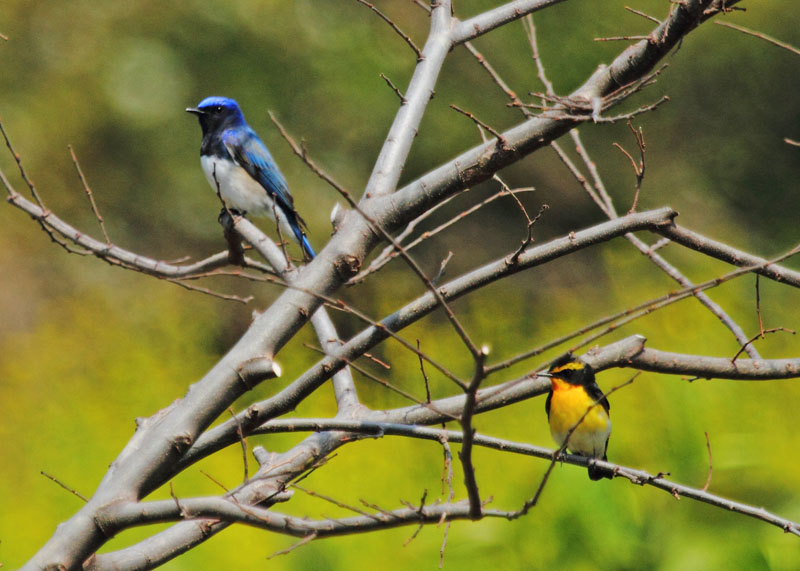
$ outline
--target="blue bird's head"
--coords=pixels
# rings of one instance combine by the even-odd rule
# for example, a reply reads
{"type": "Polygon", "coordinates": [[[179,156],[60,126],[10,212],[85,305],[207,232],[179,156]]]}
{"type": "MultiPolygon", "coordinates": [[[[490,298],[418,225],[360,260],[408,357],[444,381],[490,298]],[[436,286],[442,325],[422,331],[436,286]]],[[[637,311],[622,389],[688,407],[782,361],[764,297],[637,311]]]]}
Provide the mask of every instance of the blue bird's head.
{"type": "Polygon", "coordinates": [[[204,135],[208,132],[221,130],[230,127],[244,124],[245,122],[243,115],[236,101],[225,97],[213,96],[206,98],[200,102],[196,108],[187,108],[186,111],[197,115],[204,135]]]}

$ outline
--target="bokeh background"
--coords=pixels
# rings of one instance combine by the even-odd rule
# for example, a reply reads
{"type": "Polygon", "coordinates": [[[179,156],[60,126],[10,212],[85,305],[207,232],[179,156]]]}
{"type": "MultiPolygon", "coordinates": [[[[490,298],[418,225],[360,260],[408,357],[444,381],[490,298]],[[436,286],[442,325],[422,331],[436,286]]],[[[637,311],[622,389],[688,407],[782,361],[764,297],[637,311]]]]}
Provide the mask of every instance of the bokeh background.
{"type": "MultiPolygon", "coordinates": [[[[266,0],[151,2],[5,0],[0,7],[0,60],[0,118],[49,208],[84,231],[101,236],[66,148],[74,146],[115,244],[160,259],[199,258],[224,248],[216,218],[219,206],[199,169],[200,128],[183,110],[211,93],[235,97],[282,167],[318,250],[330,232],[328,216],[338,197],[296,158],[267,117],[270,109],[333,176],[359,196],[399,102],[378,74],[384,73],[403,90],[413,70],[414,55],[383,22],[356,1],[266,0]]],[[[256,299],[244,307],[62,251],[25,215],[6,204],[0,217],[0,564],[16,569],[79,507],[81,501],[40,475],[43,470],[88,496],[133,432],[135,417],[149,416],[183,394],[245,330],[252,314],[279,293],[270,286],[220,280],[205,285],[256,299]]],[[[647,169],[640,209],[669,205],[680,211],[679,223],[757,254],[774,257],[798,242],[800,151],[782,138],[800,139],[800,60],[796,55],[731,30],[707,23],[684,41],[657,83],[627,105],[629,109],[668,94],[671,102],[640,119],[647,142],[647,169]]],[[[590,483],[583,469],[558,467],[538,507],[520,521],[457,522],[449,528],[444,568],[793,569],[800,567],[799,539],[764,523],[618,480],[590,483]]],[[[702,487],[708,471],[705,431],[713,450],[712,491],[800,521],[800,480],[797,381],[764,382],[696,381],[646,373],[611,399],[614,427],[609,454],[613,460],[702,487]]],[[[597,319],[676,288],[627,243],[620,240],[519,275],[454,304],[474,339],[491,345],[494,363],[597,319]]],[[[437,567],[443,528],[427,527],[406,545],[413,528],[318,541],[267,562],[267,558],[295,540],[238,526],[164,566],[168,569],[412,569],[437,567]]],[[[432,443],[387,438],[346,446],[303,486],[358,506],[360,498],[387,508],[441,494],[442,449],[432,443]]],[[[454,103],[501,129],[521,120],[466,49],[450,53],[404,174],[407,182],[480,141],[473,123],[448,108],[454,103]]],[[[595,42],[596,37],[648,33],[651,23],[624,10],[624,1],[563,3],[536,16],[541,53],[558,93],[567,94],[624,47],[623,42],[595,42]]],[[[539,242],[603,220],[551,151],[542,150],[501,173],[509,185],[536,187],[522,198],[532,213],[545,203],[551,207],[535,230],[539,242]]],[[[450,249],[456,253],[447,270],[450,277],[514,249],[524,234],[524,222],[511,200],[500,200],[443,234],[416,255],[432,274],[450,249]]],[[[731,335],[698,302],[687,300],[616,331],[602,342],[641,332],[659,349],[731,356],[739,349],[731,335]]],[[[476,459],[480,490],[499,508],[514,509],[531,496],[547,465],[542,461],[478,449],[476,459]]],[[[627,127],[621,124],[581,127],[585,142],[621,212],[630,206],[635,176],[613,142],[636,148],[627,127]]],[[[474,43],[519,94],[542,90],[521,24],[515,23],[474,43]]],[[[396,263],[365,284],[342,291],[343,297],[374,317],[384,316],[423,290],[402,264],[396,263]]],[[[542,398],[478,417],[477,427],[482,433],[549,446],[542,398]]],[[[773,0],[724,17],[800,46],[800,13],[792,0],[773,0]]],[[[237,447],[188,470],[173,483],[180,497],[220,492],[201,470],[230,487],[241,481],[241,452],[237,447]]],[[[471,362],[441,316],[435,315],[403,333],[460,374],[469,375],[471,362]]],[[[765,327],[800,328],[799,292],[762,279],[761,304],[765,327]]],[[[758,331],[753,276],[745,277],[710,292],[751,335],[758,331]]],[[[317,359],[306,329],[278,355],[286,375],[249,393],[236,410],[287,383],[317,359]]],[[[374,351],[392,370],[373,369],[404,389],[424,396],[416,358],[390,343],[374,351]]],[[[421,45],[427,32],[428,16],[409,0],[375,2],[421,45]]],[[[697,282],[723,273],[727,267],[671,245],[662,252],[697,282]]],[[[344,515],[339,507],[300,494],[280,510],[315,517],[344,515]]],[[[765,357],[798,357],[798,337],[777,332],[756,344],[765,357]]],[[[405,405],[398,396],[359,377],[362,399],[375,409],[405,405]]],[[[295,412],[299,416],[330,416],[336,411],[326,386],[295,412]]],[[[472,191],[430,221],[429,228],[496,190],[489,183],[472,191]]],[[[270,450],[285,451],[303,435],[281,435],[250,439],[270,450]]],[[[501,2],[485,0],[455,0],[456,15],[466,17],[501,2]]],[[[666,1],[640,0],[633,7],[662,18],[668,9],[666,1]]],[[[104,549],[120,548],[151,532],[152,528],[123,533],[104,549]]],[[[629,378],[630,371],[608,371],[598,379],[605,390],[629,378]]],[[[540,361],[528,361],[488,381],[497,383],[524,373],[540,361]]],[[[11,155],[2,151],[0,166],[23,192],[11,155]]],[[[362,326],[346,315],[334,315],[345,338],[362,326]]],[[[454,392],[446,380],[430,374],[434,397],[454,392]]],[[[456,492],[464,497],[456,462],[456,492]]]]}

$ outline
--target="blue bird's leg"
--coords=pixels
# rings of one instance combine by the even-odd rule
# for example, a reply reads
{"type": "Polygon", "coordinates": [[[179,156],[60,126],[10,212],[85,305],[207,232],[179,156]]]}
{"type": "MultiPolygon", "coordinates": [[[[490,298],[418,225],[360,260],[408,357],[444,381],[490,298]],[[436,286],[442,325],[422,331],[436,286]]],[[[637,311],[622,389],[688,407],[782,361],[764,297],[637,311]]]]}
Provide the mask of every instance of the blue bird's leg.
{"type": "Polygon", "coordinates": [[[223,229],[223,234],[225,239],[228,244],[228,259],[231,264],[235,265],[244,266],[244,251],[242,238],[238,233],[234,231],[234,221],[231,215],[237,215],[239,214],[227,208],[223,207],[220,212],[218,220],[223,229]]]}

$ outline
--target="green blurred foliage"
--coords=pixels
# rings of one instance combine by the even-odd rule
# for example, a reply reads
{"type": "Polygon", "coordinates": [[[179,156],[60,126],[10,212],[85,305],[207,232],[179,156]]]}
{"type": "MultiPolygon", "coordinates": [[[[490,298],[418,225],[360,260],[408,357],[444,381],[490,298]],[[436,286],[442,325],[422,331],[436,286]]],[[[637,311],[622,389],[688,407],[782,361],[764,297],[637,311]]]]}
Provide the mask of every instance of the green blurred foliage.
{"type": "MultiPolygon", "coordinates": [[[[100,235],[66,149],[73,144],[115,244],[156,258],[201,257],[224,247],[216,220],[218,204],[198,168],[199,127],[183,110],[211,93],[236,97],[282,167],[318,249],[329,233],[328,214],[338,197],[296,159],[267,117],[270,109],[333,176],[359,196],[399,102],[378,75],[384,72],[402,91],[415,67],[412,52],[372,12],[354,2],[239,0],[224,3],[5,0],[0,12],[0,111],[4,124],[50,209],[85,232],[100,235]]],[[[220,357],[278,290],[221,279],[211,287],[257,298],[247,307],[215,299],[63,252],[19,211],[3,206],[0,216],[0,562],[12,569],[23,563],[81,503],[38,473],[45,471],[88,495],[134,430],[134,420],[168,405],[220,357]]],[[[797,241],[798,151],[781,140],[799,137],[800,81],[797,56],[751,37],[707,23],[684,42],[657,83],[625,105],[627,110],[669,94],[670,103],[635,122],[645,128],[648,170],[639,208],[669,205],[681,212],[680,223],[764,256],[779,254],[797,241]]],[[[795,569],[800,565],[796,539],[758,521],[619,481],[590,484],[583,470],[558,466],[539,505],[523,521],[456,522],[448,531],[445,568],[658,569],[742,568],[795,569]]],[[[695,381],[645,374],[612,397],[611,459],[702,487],[708,463],[704,431],[710,436],[714,466],[711,490],[800,521],[796,381],[749,383],[695,381]]],[[[676,288],[625,242],[598,247],[505,280],[453,304],[473,338],[490,345],[495,363],[584,324],[676,288]]],[[[318,541],[266,563],[266,557],[294,541],[248,528],[234,528],[165,566],[169,569],[280,569],[429,568],[436,566],[444,529],[429,526],[405,547],[413,528],[318,541]]],[[[386,507],[441,495],[442,451],[436,444],[387,437],[346,446],[303,485],[355,506],[362,499],[386,507]]],[[[464,48],[450,54],[404,173],[406,182],[480,141],[473,124],[448,108],[454,103],[500,129],[520,120],[464,48]]],[[[595,37],[647,33],[652,23],[623,10],[624,2],[591,3],[565,2],[536,16],[541,54],[558,92],[565,95],[625,46],[619,42],[594,42],[595,37]]],[[[603,219],[552,153],[543,150],[503,172],[510,185],[537,187],[521,197],[532,213],[544,202],[552,207],[535,229],[538,243],[603,219]]],[[[523,235],[524,223],[514,203],[499,201],[444,233],[416,255],[431,273],[450,249],[457,253],[447,270],[450,277],[514,249],[523,235]]],[[[695,301],[687,300],[619,329],[607,341],[641,332],[655,348],[731,356],[738,350],[730,334],[695,301]]],[[[542,461],[476,450],[480,488],[496,507],[514,509],[531,496],[547,465],[542,461]]],[[[513,24],[474,43],[519,95],[541,90],[522,25],[513,24]]],[[[628,209],[635,181],[628,162],[610,143],[635,149],[627,126],[582,126],[581,133],[621,211],[628,209]]],[[[343,297],[374,317],[385,316],[423,288],[398,262],[370,282],[340,292],[343,297]]],[[[541,398],[480,416],[476,427],[487,434],[544,445],[550,444],[541,398]]],[[[800,45],[800,16],[791,0],[774,0],[725,16],[732,21],[800,45]]],[[[432,315],[403,333],[461,375],[469,375],[471,363],[441,315],[432,315]]],[[[241,451],[235,447],[192,468],[175,480],[175,492],[182,497],[219,491],[200,469],[231,488],[241,480],[241,451]]],[[[391,341],[373,352],[393,369],[365,365],[409,392],[424,395],[417,359],[391,341]]],[[[311,331],[303,331],[279,356],[286,375],[257,388],[240,406],[273,393],[316,360],[311,331]]],[[[761,296],[764,326],[800,327],[797,292],[762,279],[761,296]]],[[[758,332],[753,277],[746,277],[711,292],[750,334],[758,332]]],[[[377,2],[420,45],[424,40],[429,18],[409,1],[377,2]]],[[[663,252],[697,282],[721,274],[727,267],[671,246],[663,252]]],[[[300,493],[279,509],[298,515],[338,517],[349,512],[300,493]]],[[[360,377],[359,394],[371,408],[403,406],[407,401],[360,377]]],[[[797,337],[778,332],[757,343],[765,357],[798,356],[797,337]]],[[[295,411],[298,416],[333,415],[331,392],[325,388],[295,411]]],[[[432,227],[495,189],[485,184],[433,218],[432,227]]],[[[456,0],[456,14],[465,17],[500,3],[494,0],[456,0]]],[[[287,450],[302,434],[251,438],[271,450],[287,450]]],[[[117,549],[151,533],[151,527],[123,533],[105,548],[117,549]]],[[[609,371],[598,378],[604,390],[626,381],[630,371],[609,371]]],[[[429,371],[433,396],[454,394],[449,381],[429,371]]],[[[344,338],[363,327],[354,317],[334,315],[344,338]]],[[[667,9],[665,1],[644,0],[634,7],[661,18],[667,9]]],[[[517,377],[535,365],[528,360],[490,382],[517,377]]],[[[0,153],[0,168],[10,175],[16,170],[10,153],[0,153]]],[[[458,499],[464,496],[457,460],[454,483],[458,499]]],[[[152,497],[169,498],[167,488],[152,497]]]]}

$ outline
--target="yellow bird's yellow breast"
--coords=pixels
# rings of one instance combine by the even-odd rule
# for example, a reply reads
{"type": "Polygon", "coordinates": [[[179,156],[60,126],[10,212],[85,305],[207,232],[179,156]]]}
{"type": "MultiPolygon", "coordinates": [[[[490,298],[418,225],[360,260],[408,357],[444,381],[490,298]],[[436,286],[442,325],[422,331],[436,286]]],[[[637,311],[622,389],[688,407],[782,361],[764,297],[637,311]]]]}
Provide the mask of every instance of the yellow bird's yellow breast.
{"type": "Polygon", "coordinates": [[[594,401],[581,385],[572,385],[554,377],[552,383],[553,389],[550,406],[549,420],[551,434],[554,440],[559,446],[563,445],[568,432],[575,426],[580,423],[570,436],[567,447],[570,452],[590,457],[600,458],[604,456],[607,442],[611,429],[611,423],[608,415],[601,405],[593,405],[594,401]],[[583,416],[591,406],[591,411],[581,420],[583,416]]]}

